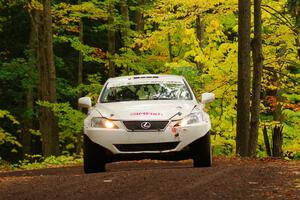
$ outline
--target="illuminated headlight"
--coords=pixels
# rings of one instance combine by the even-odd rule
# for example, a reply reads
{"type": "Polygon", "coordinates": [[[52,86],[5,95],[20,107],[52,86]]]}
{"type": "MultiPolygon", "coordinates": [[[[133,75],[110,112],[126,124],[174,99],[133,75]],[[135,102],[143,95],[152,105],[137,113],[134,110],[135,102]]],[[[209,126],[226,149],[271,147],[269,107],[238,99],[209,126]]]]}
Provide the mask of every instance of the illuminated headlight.
{"type": "Polygon", "coordinates": [[[116,129],[118,128],[116,124],[112,121],[104,118],[99,117],[96,117],[92,118],[91,122],[91,126],[97,128],[103,128],[116,129]]]}
{"type": "Polygon", "coordinates": [[[199,123],[203,121],[204,121],[203,118],[203,114],[200,112],[196,112],[198,113],[192,113],[187,116],[180,121],[178,125],[180,126],[184,126],[192,124],[199,123]]]}

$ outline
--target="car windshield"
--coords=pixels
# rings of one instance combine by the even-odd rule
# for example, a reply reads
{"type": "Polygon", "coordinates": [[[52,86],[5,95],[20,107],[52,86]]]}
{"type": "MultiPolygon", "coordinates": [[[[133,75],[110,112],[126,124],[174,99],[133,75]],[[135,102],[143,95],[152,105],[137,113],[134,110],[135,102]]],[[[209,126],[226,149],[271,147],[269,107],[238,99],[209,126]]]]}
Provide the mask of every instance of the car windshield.
{"type": "Polygon", "coordinates": [[[154,84],[148,84],[126,85],[114,86],[110,87],[106,87],[101,97],[100,102],[105,103],[113,102],[128,101],[154,100],[192,100],[192,96],[190,91],[184,83],[178,83],[174,84],[166,83],[156,83],[154,84]]]}

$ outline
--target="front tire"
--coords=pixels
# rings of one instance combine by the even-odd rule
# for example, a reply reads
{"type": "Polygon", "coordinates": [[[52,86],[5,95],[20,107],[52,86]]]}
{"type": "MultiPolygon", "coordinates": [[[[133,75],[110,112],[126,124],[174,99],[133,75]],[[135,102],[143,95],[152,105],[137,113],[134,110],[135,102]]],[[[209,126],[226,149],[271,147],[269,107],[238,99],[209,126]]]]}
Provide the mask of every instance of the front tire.
{"type": "Polygon", "coordinates": [[[84,141],[83,154],[84,168],[84,172],[86,173],[90,173],[105,172],[105,149],[91,141],[89,137],[84,134],[84,141]]]}
{"type": "Polygon", "coordinates": [[[194,167],[211,167],[212,165],[212,156],[211,147],[210,132],[207,132],[206,135],[193,142],[190,147],[191,152],[192,156],[193,162],[194,167]]]}

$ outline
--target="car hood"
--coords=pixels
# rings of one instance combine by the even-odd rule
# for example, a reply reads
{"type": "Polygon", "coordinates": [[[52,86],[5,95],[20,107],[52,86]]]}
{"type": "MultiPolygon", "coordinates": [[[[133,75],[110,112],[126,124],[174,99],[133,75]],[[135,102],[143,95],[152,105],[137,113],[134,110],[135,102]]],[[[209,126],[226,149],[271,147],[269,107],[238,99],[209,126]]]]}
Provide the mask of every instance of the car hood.
{"type": "Polygon", "coordinates": [[[189,114],[198,104],[193,101],[187,101],[179,100],[175,101],[165,100],[157,101],[130,101],[124,102],[104,103],[100,103],[95,106],[95,109],[104,117],[115,120],[168,120],[171,118],[175,120],[180,119],[185,116],[189,114]],[[181,114],[175,114],[180,112],[181,114]]]}

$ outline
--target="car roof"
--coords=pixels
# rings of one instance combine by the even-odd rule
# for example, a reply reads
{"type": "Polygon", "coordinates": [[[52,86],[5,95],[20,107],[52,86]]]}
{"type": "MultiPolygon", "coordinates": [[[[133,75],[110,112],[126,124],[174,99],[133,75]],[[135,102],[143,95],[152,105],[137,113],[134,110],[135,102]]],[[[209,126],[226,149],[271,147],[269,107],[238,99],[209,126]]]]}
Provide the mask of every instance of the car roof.
{"type": "Polygon", "coordinates": [[[159,80],[157,81],[161,80],[176,81],[182,81],[184,79],[183,76],[174,75],[156,74],[145,74],[141,75],[137,75],[127,76],[123,76],[111,78],[110,78],[106,81],[111,83],[114,82],[128,81],[131,80],[131,81],[138,80],[159,80]]]}

